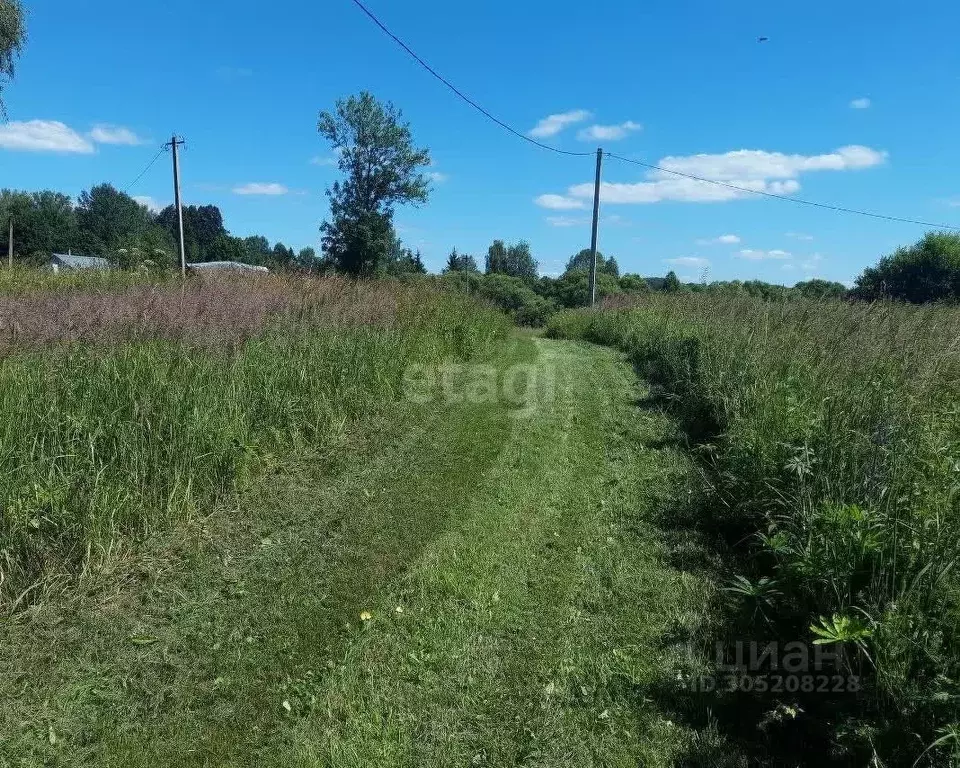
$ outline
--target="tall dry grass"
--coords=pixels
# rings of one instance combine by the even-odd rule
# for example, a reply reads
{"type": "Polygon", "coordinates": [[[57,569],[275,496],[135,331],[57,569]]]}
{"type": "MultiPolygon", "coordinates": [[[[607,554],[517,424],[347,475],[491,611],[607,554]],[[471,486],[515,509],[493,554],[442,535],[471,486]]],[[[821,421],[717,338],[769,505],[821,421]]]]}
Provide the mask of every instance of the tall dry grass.
{"type": "Polygon", "coordinates": [[[684,296],[648,298],[634,308],[567,314],[552,321],[551,333],[621,347],[658,383],[711,470],[710,510],[742,558],[728,593],[737,598],[736,632],[759,639],[828,639],[844,650],[846,672],[862,675],[864,688],[856,694],[783,697],[782,704],[804,703],[793,729],[829,734],[829,750],[841,763],[882,765],[943,764],[960,755],[960,585],[957,570],[960,549],[960,310],[952,307],[814,302],[765,303],[745,297],[684,296]]]}
{"type": "Polygon", "coordinates": [[[348,422],[398,397],[404,369],[411,363],[482,355],[506,328],[503,317],[466,299],[417,286],[333,279],[253,278],[133,283],[114,286],[46,283],[24,295],[0,296],[0,559],[0,601],[8,608],[26,603],[52,577],[72,578],[107,567],[143,536],[207,510],[212,500],[244,479],[264,454],[322,442],[348,422]]]}

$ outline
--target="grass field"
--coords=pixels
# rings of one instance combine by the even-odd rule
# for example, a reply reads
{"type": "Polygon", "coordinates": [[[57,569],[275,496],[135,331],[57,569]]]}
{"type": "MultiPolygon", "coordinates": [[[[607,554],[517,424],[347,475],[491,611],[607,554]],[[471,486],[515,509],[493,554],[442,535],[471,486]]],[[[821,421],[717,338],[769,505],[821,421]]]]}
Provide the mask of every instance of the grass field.
{"type": "Polygon", "coordinates": [[[553,336],[585,339],[621,348],[654,381],[710,473],[711,489],[698,503],[702,516],[734,548],[725,591],[731,600],[726,639],[833,642],[842,650],[841,673],[858,677],[863,690],[824,695],[820,691],[728,697],[729,729],[751,739],[774,708],[788,706],[794,726],[771,749],[808,752],[856,765],[936,765],[960,759],[960,608],[956,567],[960,549],[958,506],[960,459],[960,311],[953,308],[806,302],[766,303],[748,299],[688,296],[651,298],[635,308],[560,316],[550,328],[553,336]]]}
{"type": "MultiPolygon", "coordinates": [[[[82,584],[19,607],[3,625],[0,639],[2,763],[12,765],[399,765],[669,766],[685,755],[717,754],[722,740],[714,730],[684,727],[660,692],[687,662],[682,638],[701,629],[712,588],[709,563],[682,569],[671,562],[681,550],[701,563],[707,550],[671,535],[663,521],[695,476],[671,422],[650,405],[626,362],[610,351],[513,335],[490,345],[503,329],[481,311],[447,338],[420,331],[403,360],[461,362],[468,354],[502,384],[515,369],[528,374],[519,396],[469,397],[471,382],[367,411],[313,441],[254,465],[249,479],[208,509],[165,519],[138,538],[135,552],[96,586],[82,584]]],[[[420,317],[440,318],[448,297],[418,295],[420,317]]],[[[370,341],[354,350],[392,374],[395,365],[370,341]]],[[[257,333],[257,344],[289,344],[257,333]]],[[[350,341],[367,335],[338,328],[350,341]]]]}
{"type": "Polygon", "coordinates": [[[0,479],[0,599],[8,607],[35,600],[61,583],[110,572],[137,539],[206,512],[213,500],[242,484],[259,464],[269,464],[277,454],[302,446],[320,446],[352,420],[397,398],[405,369],[410,363],[470,358],[491,351],[494,340],[505,335],[505,322],[496,314],[457,297],[391,284],[361,285],[342,280],[250,279],[179,282],[111,281],[98,277],[30,284],[28,292],[0,297],[0,314],[5,336],[0,364],[0,479]]]}
{"type": "Polygon", "coordinates": [[[545,338],[510,329],[504,316],[467,297],[411,283],[265,277],[212,281],[31,276],[0,280],[0,702],[0,765],[449,766],[939,766],[958,763],[960,729],[957,490],[960,461],[960,314],[949,308],[805,302],[773,303],[715,296],[652,296],[636,307],[556,315],[545,338]],[[736,663],[736,687],[723,687],[732,652],[751,642],[761,649],[825,650],[843,688],[758,686],[770,670],[736,663]]]}

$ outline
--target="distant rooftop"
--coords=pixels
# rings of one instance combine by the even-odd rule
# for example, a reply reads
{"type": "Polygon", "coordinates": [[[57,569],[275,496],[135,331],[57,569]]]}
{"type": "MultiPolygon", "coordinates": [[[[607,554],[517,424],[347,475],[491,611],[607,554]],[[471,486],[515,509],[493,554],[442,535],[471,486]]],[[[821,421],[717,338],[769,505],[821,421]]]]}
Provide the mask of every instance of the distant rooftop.
{"type": "Polygon", "coordinates": [[[232,261],[212,261],[186,264],[188,269],[194,271],[235,271],[265,273],[270,272],[266,267],[253,265],[232,261]]]}
{"type": "Polygon", "coordinates": [[[68,269],[109,269],[111,265],[107,259],[101,257],[81,256],[66,254],[53,254],[51,258],[51,265],[68,269]]]}

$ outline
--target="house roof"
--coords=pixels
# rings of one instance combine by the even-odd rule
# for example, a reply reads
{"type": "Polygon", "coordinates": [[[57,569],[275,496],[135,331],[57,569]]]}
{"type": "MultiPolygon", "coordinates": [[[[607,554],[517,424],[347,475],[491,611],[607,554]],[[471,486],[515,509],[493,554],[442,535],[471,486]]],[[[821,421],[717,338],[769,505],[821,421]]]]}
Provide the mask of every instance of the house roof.
{"type": "Polygon", "coordinates": [[[83,268],[108,268],[110,263],[107,259],[100,257],[81,256],[66,254],[52,254],[52,260],[65,267],[82,269],[83,268]]]}
{"type": "Polygon", "coordinates": [[[221,271],[219,270],[265,273],[270,271],[266,267],[253,265],[232,261],[213,261],[205,262],[191,263],[187,264],[188,269],[200,271],[221,271]]]}

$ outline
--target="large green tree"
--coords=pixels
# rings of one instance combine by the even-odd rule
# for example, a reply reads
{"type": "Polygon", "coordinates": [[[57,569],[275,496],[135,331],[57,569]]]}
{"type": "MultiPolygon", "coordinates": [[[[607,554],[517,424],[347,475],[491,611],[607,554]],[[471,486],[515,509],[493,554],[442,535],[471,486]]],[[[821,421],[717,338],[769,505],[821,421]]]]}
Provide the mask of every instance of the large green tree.
{"type": "MultiPolygon", "coordinates": [[[[571,258],[568,262],[566,268],[566,272],[583,271],[589,272],[591,265],[591,249],[583,249],[571,258]]],[[[619,268],[615,258],[605,259],[602,253],[598,251],[597,256],[597,270],[598,274],[606,274],[619,279],[619,268]]]]}
{"type": "Polygon", "coordinates": [[[946,232],[930,232],[914,245],[899,249],[894,253],[881,259],[877,266],[866,269],[856,282],[852,295],[857,298],[869,300],[888,298],[915,303],[920,303],[947,300],[953,301],[960,300],[960,235],[946,232]]]}
{"type": "Polygon", "coordinates": [[[6,111],[3,99],[3,88],[15,76],[15,63],[21,52],[26,40],[25,14],[20,0],[0,0],[0,118],[6,118],[6,111]]]}
{"type": "Polygon", "coordinates": [[[391,257],[394,243],[393,214],[397,204],[425,204],[429,195],[429,183],[421,170],[430,165],[429,151],[415,147],[409,124],[402,120],[402,112],[390,103],[382,103],[367,91],[338,101],[334,112],[321,112],[317,130],[331,145],[338,158],[338,166],[345,179],[336,181],[326,192],[330,200],[331,220],[323,222],[321,228],[323,249],[328,258],[341,270],[356,275],[370,275],[382,270],[391,257]]]}
{"type": "Polygon", "coordinates": [[[66,195],[51,191],[44,191],[32,193],[6,190],[0,191],[0,220],[4,225],[12,220],[14,224],[14,247],[15,259],[22,262],[43,263],[53,252],[63,252],[78,248],[77,235],[77,221],[71,198],[66,195]]]}
{"type": "Polygon", "coordinates": [[[488,250],[486,261],[486,274],[502,274],[522,279],[530,284],[536,282],[538,274],[538,264],[532,256],[529,244],[523,241],[507,246],[500,240],[495,240],[488,250]]]}
{"type": "MultiPolygon", "coordinates": [[[[188,206],[183,208],[184,234],[185,249],[188,262],[198,262],[222,260],[225,244],[223,238],[229,234],[225,228],[221,211],[214,204],[204,206],[188,206]]],[[[175,240],[179,238],[176,208],[172,204],[161,211],[156,220],[175,240]]],[[[225,249],[232,254],[235,250],[232,245],[225,249]]]]}
{"type": "Polygon", "coordinates": [[[457,249],[453,248],[445,265],[444,272],[457,272],[478,273],[479,269],[475,258],[471,255],[458,253],[457,249]]]}
{"type": "Polygon", "coordinates": [[[82,250],[101,255],[107,255],[119,248],[128,246],[143,236],[154,224],[153,218],[147,208],[109,184],[101,184],[81,193],[76,208],[82,250]]]}
{"type": "Polygon", "coordinates": [[[667,274],[664,279],[660,291],[671,293],[682,291],[683,286],[675,272],[671,270],[667,274]]]}

